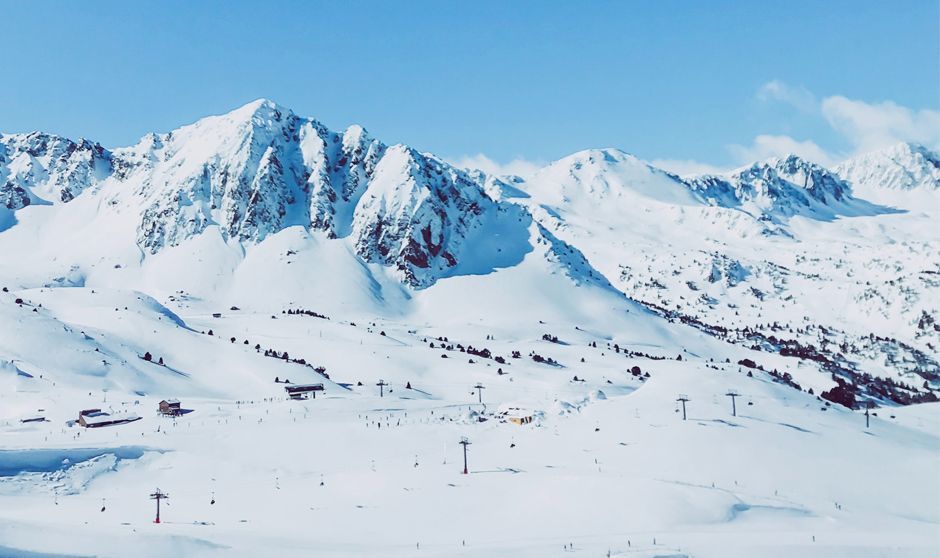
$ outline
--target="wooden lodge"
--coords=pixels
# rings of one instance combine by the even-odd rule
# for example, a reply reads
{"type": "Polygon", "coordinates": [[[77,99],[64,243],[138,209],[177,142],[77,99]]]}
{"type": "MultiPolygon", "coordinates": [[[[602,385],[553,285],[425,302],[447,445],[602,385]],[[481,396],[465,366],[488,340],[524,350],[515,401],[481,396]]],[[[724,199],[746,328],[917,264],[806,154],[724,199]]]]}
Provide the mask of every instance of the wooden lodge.
{"type": "Polygon", "coordinates": [[[160,401],[158,409],[159,413],[166,416],[178,416],[182,414],[181,404],[178,399],[168,399],[160,401]]]}
{"type": "Polygon", "coordinates": [[[324,391],[324,387],[322,383],[317,383],[315,384],[293,384],[285,386],[285,390],[290,398],[294,400],[301,400],[306,399],[311,396],[315,399],[317,391],[324,391]]]}

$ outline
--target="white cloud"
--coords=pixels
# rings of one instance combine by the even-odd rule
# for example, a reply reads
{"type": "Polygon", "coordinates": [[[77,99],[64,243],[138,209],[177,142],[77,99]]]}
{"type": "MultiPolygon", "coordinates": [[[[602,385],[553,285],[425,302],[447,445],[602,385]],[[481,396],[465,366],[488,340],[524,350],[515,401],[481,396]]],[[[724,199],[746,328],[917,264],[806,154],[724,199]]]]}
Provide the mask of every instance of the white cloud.
{"type": "Polygon", "coordinates": [[[724,168],[701,162],[692,160],[668,159],[653,159],[650,163],[654,166],[670,172],[680,176],[685,176],[707,174],[721,174],[730,170],[724,168]]]}
{"type": "Polygon", "coordinates": [[[857,152],[871,151],[902,142],[910,142],[919,143],[935,149],[940,147],[940,111],[925,109],[916,111],[889,101],[878,103],[867,103],[863,101],[849,99],[843,96],[833,96],[823,99],[821,106],[822,114],[830,126],[847,139],[854,146],[857,152]]]}
{"type": "Polygon", "coordinates": [[[779,80],[772,80],[761,86],[756,95],[759,100],[766,102],[774,101],[781,102],[791,105],[800,110],[806,112],[814,112],[818,110],[818,104],[815,95],[803,86],[793,87],[779,80]]]}
{"type": "MultiPolygon", "coordinates": [[[[940,149],[940,111],[927,109],[913,110],[890,101],[871,103],[838,95],[825,97],[819,102],[813,93],[801,86],[792,86],[779,80],[772,80],[761,86],[755,96],[763,102],[779,102],[791,105],[807,113],[818,115],[852,147],[850,156],[884,148],[902,142],[920,143],[934,149],[940,149]]],[[[758,156],[778,156],[791,152],[823,164],[833,161],[838,158],[812,141],[799,141],[784,135],[775,136],[764,135],[756,137],[751,146],[732,145],[728,148],[739,161],[758,156]]]]}
{"type": "Polygon", "coordinates": [[[782,157],[792,154],[816,163],[826,166],[835,164],[837,160],[821,147],[811,140],[800,141],[786,135],[758,135],[749,146],[735,144],[727,146],[734,158],[741,164],[749,164],[753,162],[774,157],[782,157]]]}
{"type": "MultiPolygon", "coordinates": [[[[847,157],[884,148],[902,142],[918,143],[940,151],[940,111],[928,109],[914,110],[889,101],[871,103],[838,95],[818,99],[810,90],[801,86],[792,86],[780,80],[772,80],[760,86],[755,97],[762,102],[778,102],[792,106],[804,113],[819,120],[821,125],[828,126],[846,141],[851,148],[845,153],[830,151],[811,140],[801,140],[788,135],[760,134],[748,144],[733,144],[726,147],[736,165],[748,165],[757,161],[793,154],[821,165],[831,167],[847,157]]],[[[457,167],[479,169],[489,174],[503,175],[512,174],[528,178],[545,163],[518,158],[506,163],[499,163],[481,153],[448,159],[457,167]]],[[[688,159],[654,159],[650,164],[681,176],[724,173],[730,170],[709,163],[688,159]]]]}
{"type": "Polygon", "coordinates": [[[478,169],[490,175],[517,175],[524,178],[528,178],[544,165],[543,163],[517,158],[505,164],[499,163],[481,153],[474,155],[466,155],[454,158],[448,158],[448,162],[457,167],[462,168],[478,169]]]}

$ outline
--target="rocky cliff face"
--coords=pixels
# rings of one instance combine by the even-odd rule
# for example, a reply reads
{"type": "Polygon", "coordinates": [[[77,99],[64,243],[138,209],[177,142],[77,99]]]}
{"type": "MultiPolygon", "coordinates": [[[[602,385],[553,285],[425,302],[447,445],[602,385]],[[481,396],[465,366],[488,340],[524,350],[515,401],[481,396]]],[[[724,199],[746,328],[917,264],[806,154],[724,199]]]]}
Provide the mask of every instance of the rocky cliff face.
{"type": "Polygon", "coordinates": [[[366,260],[396,267],[408,283],[417,286],[429,286],[434,277],[456,266],[467,237],[482,226],[487,216],[499,211],[499,205],[486,194],[482,186],[467,174],[431,156],[421,154],[405,146],[392,146],[377,166],[374,175],[355,210],[352,232],[357,252],[366,260]]]}
{"type": "Polygon", "coordinates": [[[771,220],[785,219],[794,215],[812,213],[848,200],[851,196],[851,187],[836,174],[820,166],[792,155],[783,159],[773,159],[755,164],[726,176],[703,176],[685,180],[690,189],[710,203],[725,207],[739,207],[752,210],[771,220]]]}
{"type": "Polygon", "coordinates": [[[110,173],[111,167],[111,154],[100,145],[83,139],[77,142],[53,135],[35,132],[27,134],[0,135],[0,205],[14,210],[36,203],[44,204],[70,201],[110,173]]]}

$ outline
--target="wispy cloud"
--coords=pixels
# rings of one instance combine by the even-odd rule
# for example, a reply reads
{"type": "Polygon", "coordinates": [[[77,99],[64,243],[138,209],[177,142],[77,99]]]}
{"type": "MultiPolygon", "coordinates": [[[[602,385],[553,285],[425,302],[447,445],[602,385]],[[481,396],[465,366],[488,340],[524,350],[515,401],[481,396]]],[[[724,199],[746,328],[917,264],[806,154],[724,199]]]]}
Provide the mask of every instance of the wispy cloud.
{"type": "Polygon", "coordinates": [[[760,87],[754,96],[761,101],[783,103],[794,107],[806,114],[815,115],[853,147],[848,153],[836,153],[821,146],[811,140],[800,140],[788,135],[759,135],[748,145],[733,144],[728,146],[728,150],[739,163],[744,164],[756,160],[793,154],[824,165],[832,165],[846,157],[879,149],[903,142],[916,142],[935,149],[940,148],[940,111],[927,109],[913,110],[890,101],[871,103],[838,95],[825,97],[820,100],[809,90],[801,86],[794,86],[778,80],[771,80],[760,87]]]}
{"type": "Polygon", "coordinates": [[[500,163],[481,153],[473,155],[465,155],[457,157],[452,157],[447,159],[451,164],[460,168],[464,168],[477,169],[491,175],[516,175],[526,178],[530,177],[540,168],[545,164],[544,162],[527,160],[521,158],[517,158],[507,163],[500,163]]]}
{"type": "Polygon", "coordinates": [[[832,96],[824,99],[821,104],[821,111],[828,124],[855,146],[856,152],[870,151],[901,142],[913,142],[922,144],[935,149],[940,147],[940,111],[925,109],[916,111],[889,101],[878,103],[869,103],[840,96],[832,96]]]}
{"type": "Polygon", "coordinates": [[[774,157],[784,157],[791,154],[796,155],[804,159],[826,166],[834,165],[839,159],[835,157],[811,140],[801,141],[786,135],[758,135],[751,144],[746,146],[734,144],[728,146],[729,151],[738,163],[745,164],[774,157]]]}
{"type": "MultiPolygon", "coordinates": [[[[784,134],[759,134],[748,143],[732,144],[725,146],[735,166],[748,165],[756,161],[793,154],[825,166],[833,166],[848,157],[884,148],[902,142],[919,143],[933,149],[940,149],[940,111],[929,109],[915,110],[890,101],[868,102],[837,95],[820,98],[803,86],[794,86],[777,79],[765,83],[755,92],[755,98],[764,103],[781,103],[794,107],[808,117],[833,130],[850,148],[844,152],[831,150],[810,139],[800,139],[784,134]]],[[[475,154],[448,159],[456,166],[479,169],[490,174],[502,175],[511,174],[529,177],[546,163],[518,158],[506,163],[500,163],[483,154],[475,154]]],[[[704,174],[721,174],[731,169],[706,162],[689,159],[661,159],[651,160],[653,165],[681,176],[704,174]]]]}
{"type": "Polygon", "coordinates": [[[756,95],[758,100],[766,102],[781,102],[791,105],[804,112],[816,112],[819,108],[815,95],[803,86],[791,86],[779,80],[771,80],[760,87],[756,95]]]}

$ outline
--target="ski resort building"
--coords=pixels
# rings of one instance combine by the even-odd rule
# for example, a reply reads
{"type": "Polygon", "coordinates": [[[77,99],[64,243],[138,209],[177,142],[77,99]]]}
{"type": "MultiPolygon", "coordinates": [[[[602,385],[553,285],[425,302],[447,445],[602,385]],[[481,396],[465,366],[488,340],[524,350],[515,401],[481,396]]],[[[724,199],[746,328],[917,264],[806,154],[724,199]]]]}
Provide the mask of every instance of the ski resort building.
{"type": "Polygon", "coordinates": [[[324,391],[324,387],[322,383],[318,383],[314,384],[297,384],[285,386],[285,389],[291,399],[296,400],[301,400],[306,399],[312,395],[315,399],[317,391],[324,391]]]}
{"type": "Polygon", "coordinates": [[[134,414],[129,414],[111,415],[98,409],[87,409],[80,411],[77,423],[85,428],[93,428],[123,424],[133,422],[142,418],[134,414]]]}
{"type": "Polygon", "coordinates": [[[178,416],[182,414],[180,401],[177,399],[168,399],[160,401],[158,410],[160,414],[168,416],[178,416]]]}
{"type": "Polygon", "coordinates": [[[503,422],[507,422],[518,425],[523,425],[532,423],[535,417],[533,412],[523,408],[504,406],[498,410],[496,415],[498,419],[503,422]]]}

